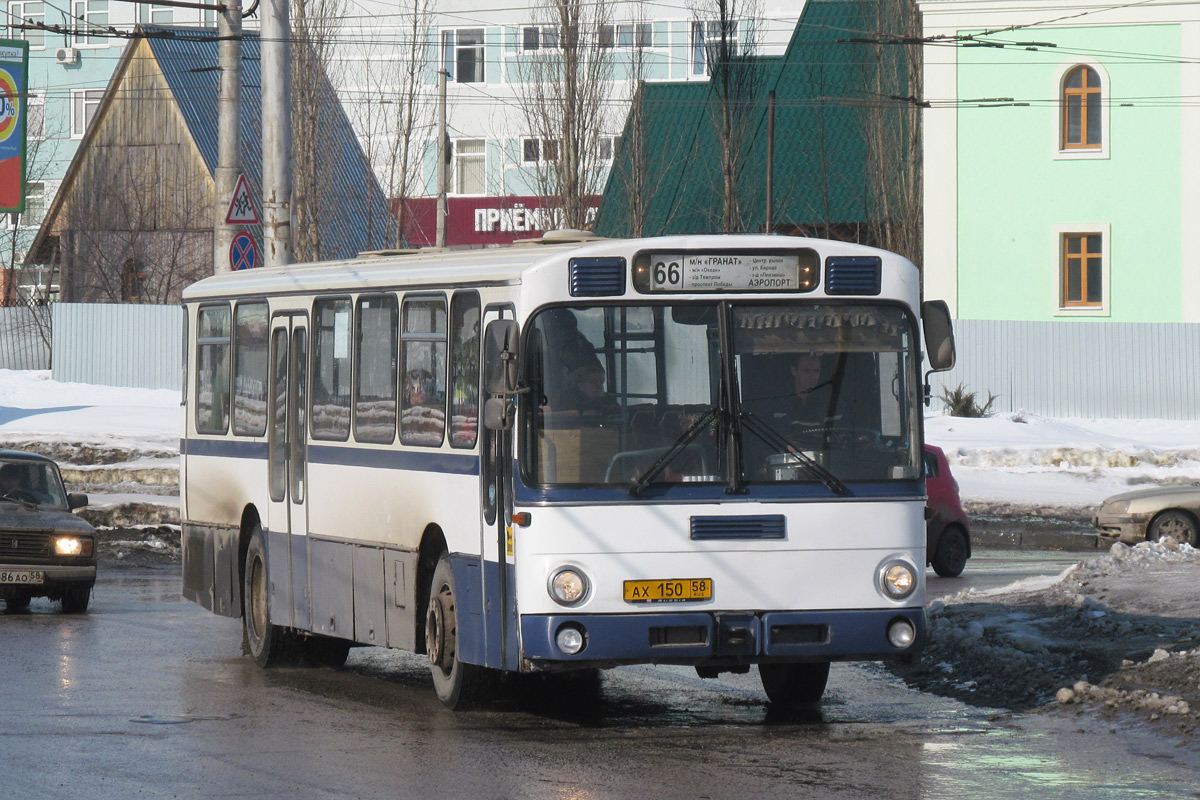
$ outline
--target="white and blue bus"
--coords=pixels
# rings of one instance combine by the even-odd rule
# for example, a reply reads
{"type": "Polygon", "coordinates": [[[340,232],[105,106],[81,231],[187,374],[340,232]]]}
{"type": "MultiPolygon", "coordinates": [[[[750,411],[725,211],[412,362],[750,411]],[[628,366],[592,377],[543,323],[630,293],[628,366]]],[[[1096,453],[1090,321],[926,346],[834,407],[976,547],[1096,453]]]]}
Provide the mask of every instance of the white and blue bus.
{"type": "Polygon", "coordinates": [[[186,290],[186,422],[180,462],[185,597],[218,614],[242,618],[249,652],[260,665],[344,662],[351,645],[377,645],[427,654],[437,695],[450,708],[481,700],[500,674],[588,670],[643,663],[690,665],[707,678],[757,665],[768,699],[777,704],[812,704],[822,697],[831,660],[915,659],[924,644],[925,491],[922,451],[922,333],[931,369],[953,364],[953,341],[945,303],[920,303],[920,275],[912,262],[888,252],[834,241],[758,235],[609,240],[562,232],[534,243],[500,249],[391,254],[214,276],[186,290]]]}

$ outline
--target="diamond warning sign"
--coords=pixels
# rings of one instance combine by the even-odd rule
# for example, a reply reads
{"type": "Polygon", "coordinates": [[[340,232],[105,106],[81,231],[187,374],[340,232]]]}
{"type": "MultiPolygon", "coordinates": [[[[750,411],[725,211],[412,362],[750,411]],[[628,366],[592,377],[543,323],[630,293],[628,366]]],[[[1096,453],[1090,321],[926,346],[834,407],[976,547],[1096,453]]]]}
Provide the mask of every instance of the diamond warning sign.
{"type": "Polygon", "coordinates": [[[260,218],[257,209],[251,196],[246,177],[244,173],[239,175],[237,183],[229,207],[226,218],[226,224],[244,224],[248,225],[259,224],[260,218]]]}

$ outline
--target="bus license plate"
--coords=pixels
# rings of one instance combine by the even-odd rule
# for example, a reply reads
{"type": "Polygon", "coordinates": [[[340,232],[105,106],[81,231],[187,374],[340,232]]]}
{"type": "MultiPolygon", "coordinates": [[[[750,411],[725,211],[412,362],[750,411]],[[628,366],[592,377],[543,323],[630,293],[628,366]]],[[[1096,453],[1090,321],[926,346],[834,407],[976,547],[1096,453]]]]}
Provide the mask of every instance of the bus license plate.
{"type": "Polygon", "coordinates": [[[0,571],[0,584],[15,584],[38,585],[43,584],[44,580],[44,573],[40,570],[17,570],[15,571],[0,571]]]}
{"type": "Polygon", "coordinates": [[[681,602],[712,599],[712,580],[708,578],[690,578],[688,579],[635,580],[624,582],[624,601],[632,603],[681,602]]]}

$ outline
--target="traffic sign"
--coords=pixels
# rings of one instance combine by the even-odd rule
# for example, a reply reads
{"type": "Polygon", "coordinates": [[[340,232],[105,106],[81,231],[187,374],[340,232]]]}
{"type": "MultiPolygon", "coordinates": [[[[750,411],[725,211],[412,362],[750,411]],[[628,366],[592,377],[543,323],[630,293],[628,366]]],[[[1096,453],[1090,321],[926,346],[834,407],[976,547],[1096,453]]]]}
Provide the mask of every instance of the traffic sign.
{"type": "Polygon", "coordinates": [[[243,172],[239,177],[228,210],[226,220],[226,224],[238,224],[255,225],[260,223],[260,216],[251,196],[247,180],[243,172]]]}
{"type": "Polygon", "coordinates": [[[230,265],[232,270],[237,271],[247,269],[252,269],[258,266],[259,259],[258,246],[252,237],[244,232],[239,232],[232,240],[230,248],[230,265]]]}

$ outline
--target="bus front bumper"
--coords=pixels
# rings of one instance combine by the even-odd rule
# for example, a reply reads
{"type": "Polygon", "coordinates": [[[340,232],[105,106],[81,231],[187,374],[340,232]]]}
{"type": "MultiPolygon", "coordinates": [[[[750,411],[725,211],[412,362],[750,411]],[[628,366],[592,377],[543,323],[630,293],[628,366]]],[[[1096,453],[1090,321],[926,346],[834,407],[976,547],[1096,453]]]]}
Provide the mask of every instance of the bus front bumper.
{"type": "Polygon", "coordinates": [[[755,663],[781,661],[912,659],[924,648],[927,627],[924,608],[786,612],[681,612],[677,613],[521,615],[522,654],[538,668],[552,667],[554,662],[575,664],[664,663],[685,664],[726,663],[755,663]],[[583,646],[576,654],[564,653],[557,642],[563,628],[574,628],[582,634],[583,646]],[[900,648],[889,642],[889,629],[905,620],[911,627],[912,641],[900,648]]]}

